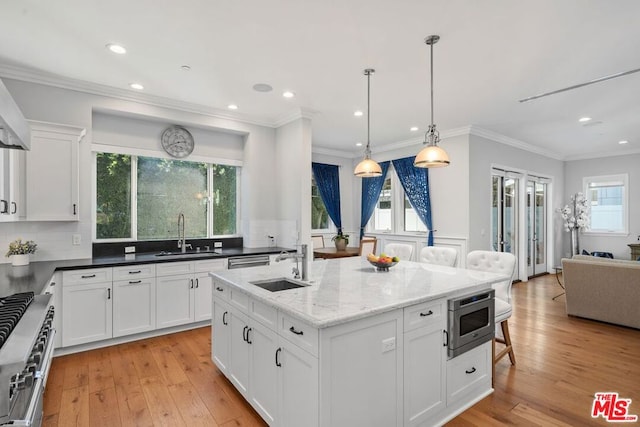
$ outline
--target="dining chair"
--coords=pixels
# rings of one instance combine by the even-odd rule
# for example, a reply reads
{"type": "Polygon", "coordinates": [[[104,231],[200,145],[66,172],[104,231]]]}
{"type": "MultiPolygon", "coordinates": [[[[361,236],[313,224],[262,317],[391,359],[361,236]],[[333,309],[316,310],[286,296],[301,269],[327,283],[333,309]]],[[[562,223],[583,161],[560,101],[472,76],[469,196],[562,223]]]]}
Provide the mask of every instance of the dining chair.
{"type": "Polygon", "coordinates": [[[377,239],[374,237],[368,238],[370,237],[366,237],[360,240],[359,253],[360,256],[366,256],[372,253],[375,254],[376,250],[377,243],[377,239]]]}
{"type": "Polygon", "coordinates": [[[457,261],[458,252],[454,248],[446,247],[427,246],[422,249],[418,261],[423,263],[430,264],[454,267],[457,261]]]}
{"type": "Polygon", "coordinates": [[[392,257],[396,256],[401,260],[410,260],[413,252],[413,246],[408,244],[394,243],[390,243],[384,246],[384,252],[385,254],[392,257]]]}
{"type": "Polygon", "coordinates": [[[495,291],[495,325],[501,324],[502,337],[495,336],[492,345],[493,362],[492,365],[492,378],[495,377],[495,364],[503,357],[508,354],[512,365],[516,364],[515,356],[509,332],[508,323],[508,318],[512,315],[511,292],[512,283],[516,265],[516,258],[512,253],[479,250],[470,252],[467,256],[467,269],[496,273],[508,276],[508,280],[493,284],[492,286],[495,291]],[[496,342],[504,344],[505,348],[496,355],[496,342]]]}
{"type": "Polygon", "coordinates": [[[311,239],[313,245],[313,249],[325,248],[324,242],[324,239],[322,235],[313,235],[312,234],[311,239]]]}

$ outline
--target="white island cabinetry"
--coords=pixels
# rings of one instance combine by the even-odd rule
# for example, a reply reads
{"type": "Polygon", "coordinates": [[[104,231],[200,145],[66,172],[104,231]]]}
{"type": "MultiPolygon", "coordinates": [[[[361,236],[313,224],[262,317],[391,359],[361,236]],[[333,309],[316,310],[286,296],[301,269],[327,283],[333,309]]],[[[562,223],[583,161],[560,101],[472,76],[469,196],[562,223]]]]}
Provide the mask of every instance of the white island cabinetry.
{"type": "Polygon", "coordinates": [[[356,258],[313,262],[309,281],[302,287],[274,292],[269,292],[251,283],[290,276],[290,267],[281,265],[214,273],[212,348],[212,360],[270,426],[312,426],[335,427],[360,425],[385,427],[442,425],[492,392],[491,383],[491,341],[452,359],[447,358],[447,300],[489,289],[492,283],[504,280],[504,276],[439,266],[429,266],[411,262],[401,262],[388,272],[377,272],[364,260],[356,258]],[[275,380],[277,393],[273,393],[275,380]]]}

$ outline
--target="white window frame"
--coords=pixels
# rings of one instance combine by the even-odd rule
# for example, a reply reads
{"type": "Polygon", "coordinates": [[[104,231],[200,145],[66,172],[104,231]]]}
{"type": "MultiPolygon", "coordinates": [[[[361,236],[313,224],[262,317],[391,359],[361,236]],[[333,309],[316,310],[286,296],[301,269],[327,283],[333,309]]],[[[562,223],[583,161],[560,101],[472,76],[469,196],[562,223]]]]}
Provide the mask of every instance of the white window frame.
{"type": "Polygon", "coordinates": [[[629,236],[629,182],[628,173],[621,174],[583,177],[583,189],[589,205],[591,208],[591,193],[589,190],[591,183],[598,182],[602,182],[621,181],[623,185],[622,205],[622,222],[623,230],[612,230],[592,229],[590,223],[590,228],[582,233],[597,236],[629,236]]]}

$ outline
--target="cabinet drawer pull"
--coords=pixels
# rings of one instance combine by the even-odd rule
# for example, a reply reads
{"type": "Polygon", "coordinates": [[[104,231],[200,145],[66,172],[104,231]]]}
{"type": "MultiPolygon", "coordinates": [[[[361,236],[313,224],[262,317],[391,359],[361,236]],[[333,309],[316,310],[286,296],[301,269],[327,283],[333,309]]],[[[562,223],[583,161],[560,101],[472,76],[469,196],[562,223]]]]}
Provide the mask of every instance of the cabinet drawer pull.
{"type": "Polygon", "coordinates": [[[142,283],[142,280],[138,280],[134,281],[129,281],[129,284],[137,284],[142,283]]]}
{"type": "Polygon", "coordinates": [[[127,273],[132,274],[140,274],[141,272],[141,270],[136,270],[138,271],[130,271],[127,273]]]}
{"type": "Polygon", "coordinates": [[[228,313],[226,310],[223,314],[222,318],[222,322],[224,326],[228,325],[228,322],[226,320],[226,316],[228,313]]]}
{"type": "Polygon", "coordinates": [[[252,330],[253,329],[249,327],[247,331],[247,342],[248,344],[252,344],[252,340],[251,342],[250,337],[249,335],[252,330]]]}
{"type": "Polygon", "coordinates": [[[275,363],[277,367],[281,367],[282,366],[280,362],[279,361],[279,353],[281,352],[282,348],[279,347],[276,351],[275,354],[275,363]]]}
{"type": "Polygon", "coordinates": [[[17,206],[16,202],[12,201],[11,204],[11,205],[13,208],[11,211],[11,215],[16,214],[17,210],[17,206]]]}
{"type": "Polygon", "coordinates": [[[90,278],[94,278],[97,276],[94,274],[90,275],[82,275],[81,278],[86,279],[90,278]]]}
{"type": "Polygon", "coordinates": [[[194,280],[192,279],[190,279],[190,288],[193,289],[194,287],[194,280]]]}
{"type": "Polygon", "coordinates": [[[472,373],[476,372],[476,368],[474,367],[473,366],[471,370],[465,370],[465,373],[468,374],[474,374],[472,373]]]}
{"type": "Polygon", "coordinates": [[[216,291],[223,292],[224,289],[223,288],[218,286],[217,288],[216,286],[216,291]]]}
{"type": "Polygon", "coordinates": [[[2,204],[2,210],[0,212],[2,214],[8,214],[8,202],[5,200],[0,200],[0,201],[2,204]]]}
{"type": "Polygon", "coordinates": [[[111,299],[111,290],[112,289],[108,288],[107,287],[108,295],[107,299],[111,299]]]}
{"type": "Polygon", "coordinates": [[[77,215],[77,205],[75,204],[73,204],[73,215],[77,215]]]}
{"type": "Polygon", "coordinates": [[[448,347],[449,343],[449,336],[448,331],[444,330],[443,331],[444,341],[443,345],[444,347],[448,347]]]}
{"type": "Polygon", "coordinates": [[[248,334],[247,335],[248,326],[244,326],[243,331],[243,341],[247,342],[248,340],[247,336],[248,334]]]}
{"type": "Polygon", "coordinates": [[[196,285],[194,286],[197,288],[199,288],[199,278],[196,278],[195,281],[196,285]]]}
{"type": "Polygon", "coordinates": [[[297,331],[292,325],[289,329],[289,331],[297,335],[302,335],[305,333],[302,331],[297,331]]]}
{"type": "Polygon", "coordinates": [[[434,314],[433,313],[433,312],[434,311],[430,310],[426,313],[424,313],[420,312],[420,316],[422,317],[426,317],[434,314]]]}

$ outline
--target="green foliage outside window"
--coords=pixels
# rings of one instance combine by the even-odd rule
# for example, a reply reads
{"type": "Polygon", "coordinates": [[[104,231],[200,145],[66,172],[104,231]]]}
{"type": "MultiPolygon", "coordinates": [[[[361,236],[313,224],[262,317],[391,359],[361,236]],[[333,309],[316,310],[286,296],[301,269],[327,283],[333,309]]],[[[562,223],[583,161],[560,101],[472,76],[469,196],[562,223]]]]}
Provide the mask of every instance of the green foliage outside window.
{"type": "Polygon", "coordinates": [[[329,227],[329,220],[328,213],[319,193],[319,191],[314,178],[312,176],[311,203],[311,212],[312,216],[311,221],[311,227],[313,230],[328,229],[329,227]]]}
{"type": "Polygon", "coordinates": [[[131,156],[107,153],[97,153],[97,192],[96,235],[97,239],[120,238],[131,238],[131,156]]]}

